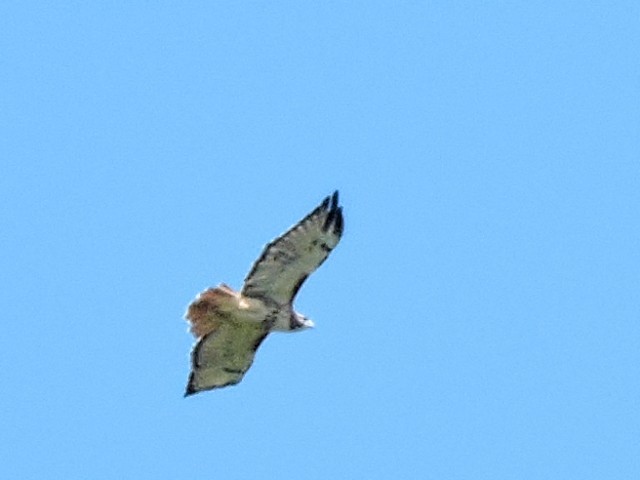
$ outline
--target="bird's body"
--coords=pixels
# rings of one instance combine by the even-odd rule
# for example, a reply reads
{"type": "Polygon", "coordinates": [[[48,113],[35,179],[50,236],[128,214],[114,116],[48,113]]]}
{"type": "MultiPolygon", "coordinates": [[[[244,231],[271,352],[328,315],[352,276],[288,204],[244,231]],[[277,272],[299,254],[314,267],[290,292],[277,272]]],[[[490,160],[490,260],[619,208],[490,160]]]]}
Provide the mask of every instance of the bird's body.
{"type": "Polygon", "coordinates": [[[192,368],[185,395],[190,395],[201,391],[236,384],[240,381],[251,365],[257,349],[266,336],[273,331],[289,332],[302,330],[313,326],[313,322],[292,309],[293,299],[304,281],[326,258],[339,241],[343,230],[342,208],[338,206],[338,195],[336,191],[331,197],[327,197],[319,206],[296,225],[267,245],[247,276],[242,290],[238,292],[225,284],[203,291],[189,306],[186,315],[197,342],[192,351],[192,368]]]}

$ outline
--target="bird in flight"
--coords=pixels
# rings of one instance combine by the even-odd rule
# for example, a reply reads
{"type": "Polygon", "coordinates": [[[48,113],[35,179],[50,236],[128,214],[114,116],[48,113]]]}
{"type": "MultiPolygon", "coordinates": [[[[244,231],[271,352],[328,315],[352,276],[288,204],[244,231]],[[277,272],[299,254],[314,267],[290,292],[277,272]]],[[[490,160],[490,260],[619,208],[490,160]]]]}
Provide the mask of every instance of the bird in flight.
{"type": "Polygon", "coordinates": [[[257,349],[271,331],[296,332],[315,326],[312,321],[293,309],[293,300],[306,278],[322,264],[339,242],[342,234],[344,221],[337,190],[332,195],[325,198],[320,205],[282,235],[267,244],[245,279],[242,289],[238,293],[224,283],[201,292],[189,306],[185,316],[190,325],[190,330],[197,339],[191,353],[191,369],[185,393],[185,397],[202,391],[238,384],[252,364],[257,349]]]}

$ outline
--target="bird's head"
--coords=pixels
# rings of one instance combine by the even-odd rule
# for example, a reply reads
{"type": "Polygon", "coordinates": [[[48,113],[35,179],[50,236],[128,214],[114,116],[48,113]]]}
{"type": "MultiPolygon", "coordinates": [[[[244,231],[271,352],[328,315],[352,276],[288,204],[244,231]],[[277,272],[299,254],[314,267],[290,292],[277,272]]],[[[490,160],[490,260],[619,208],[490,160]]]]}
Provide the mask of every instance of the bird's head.
{"type": "Polygon", "coordinates": [[[315,325],[313,321],[305,316],[294,311],[293,316],[294,321],[293,324],[295,330],[313,328],[315,325]]]}

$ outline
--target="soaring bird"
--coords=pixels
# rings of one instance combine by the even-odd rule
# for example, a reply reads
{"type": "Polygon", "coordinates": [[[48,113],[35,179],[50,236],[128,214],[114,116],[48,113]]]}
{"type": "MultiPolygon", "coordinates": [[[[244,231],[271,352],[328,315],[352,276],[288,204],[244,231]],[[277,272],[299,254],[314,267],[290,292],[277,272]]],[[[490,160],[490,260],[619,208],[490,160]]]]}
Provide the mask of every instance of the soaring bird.
{"type": "Polygon", "coordinates": [[[293,310],[293,300],[306,278],[322,264],[339,242],[343,232],[344,219],[336,190],[332,195],[325,198],[319,206],[283,234],[266,245],[247,276],[239,293],[224,283],[201,292],[188,307],[185,317],[190,324],[190,330],[197,339],[191,353],[191,369],[185,393],[185,397],[203,391],[238,384],[253,362],[256,350],[271,331],[296,332],[315,326],[312,320],[293,310]]]}

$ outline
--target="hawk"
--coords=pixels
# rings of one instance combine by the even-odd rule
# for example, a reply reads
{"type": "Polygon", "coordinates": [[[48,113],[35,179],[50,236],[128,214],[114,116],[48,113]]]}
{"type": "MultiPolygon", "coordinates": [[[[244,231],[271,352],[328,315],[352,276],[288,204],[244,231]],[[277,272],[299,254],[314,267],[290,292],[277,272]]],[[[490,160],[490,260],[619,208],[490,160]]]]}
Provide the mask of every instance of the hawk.
{"type": "Polygon", "coordinates": [[[314,326],[313,321],[293,310],[293,300],[306,278],[324,262],[341,239],[344,221],[337,191],[325,198],[321,204],[299,222],[279,237],[267,244],[247,276],[240,292],[235,291],[224,283],[201,292],[189,306],[185,316],[197,341],[191,352],[191,369],[185,393],[188,396],[202,391],[234,385],[240,382],[252,363],[257,349],[271,331],[297,332],[314,326]]]}

